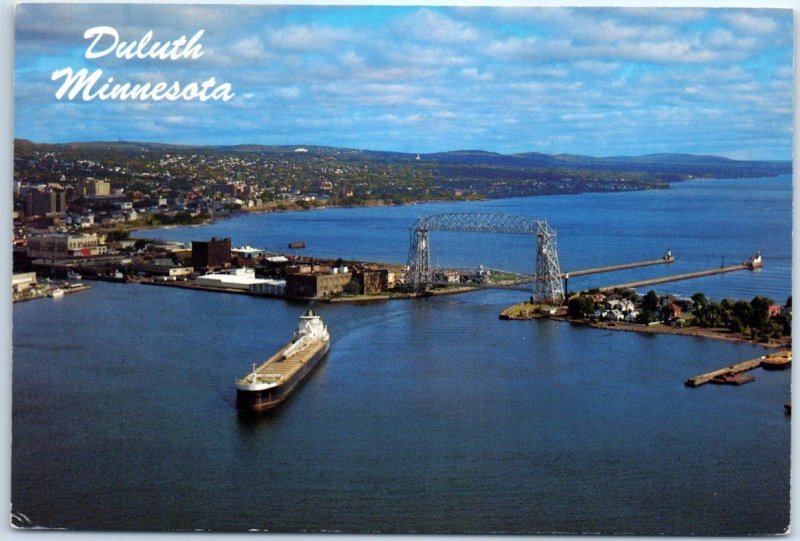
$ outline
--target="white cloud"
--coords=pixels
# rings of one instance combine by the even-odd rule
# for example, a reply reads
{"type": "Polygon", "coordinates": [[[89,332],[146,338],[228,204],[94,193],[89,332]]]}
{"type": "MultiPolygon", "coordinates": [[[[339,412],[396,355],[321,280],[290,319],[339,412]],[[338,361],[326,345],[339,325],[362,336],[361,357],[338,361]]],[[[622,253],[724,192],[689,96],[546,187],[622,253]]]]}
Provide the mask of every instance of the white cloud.
{"type": "Polygon", "coordinates": [[[752,77],[752,75],[739,66],[734,65],[727,68],[707,68],[694,73],[685,75],[685,77],[706,82],[717,83],[721,81],[736,81],[752,77]]]}
{"type": "Polygon", "coordinates": [[[732,49],[748,51],[752,50],[758,47],[758,42],[755,38],[749,37],[738,36],[729,30],[720,28],[712,31],[708,34],[707,40],[710,45],[718,49],[732,49]]]}
{"type": "Polygon", "coordinates": [[[465,65],[471,61],[466,52],[443,47],[426,45],[410,42],[393,43],[386,44],[386,59],[393,64],[397,65],[410,66],[443,67],[465,65]]]}
{"type": "Polygon", "coordinates": [[[614,20],[593,20],[588,17],[581,17],[581,20],[573,21],[571,34],[577,38],[597,42],[606,42],[610,43],[622,41],[644,39],[664,39],[674,36],[675,32],[666,26],[640,25],[623,24],[614,20]]]}
{"type": "Polygon", "coordinates": [[[607,114],[603,112],[593,113],[586,112],[584,113],[569,113],[561,115],[560,118],[565,121],[595,121],[602,120],[606,118],[607,114]]]}
{"type": "Polygon", "coordinates": [[[365,59],[353,51],[347,51],[340,56],[341,62],[345,65],[349,67],[361,67],[365,65],[365,59]]]}
{"type": "Polygon", "coordinates": [[[324,51],[341,46],[354,39],[354,34],[349,31],[327,26],[292,25],[270,31],[268,35],[270,44],[276,48],[301,52],[324,51]]]}
{"type": "Polygon", "coordinates": [[[479,32],[470,25],[453,19],[430,9],[423,8],[398,23],[398,28],[403,34],[422,41],[446,43],[455,43],[477,41],[480,37],[479,32]]]}
{"type": "Polygon", "coordinates": [[[740,11],[722,15],[722,18],[738,29],[747,32],[762,34],[767,34],[775,32],[779,27],[778,23],[773,19],[767,16],[754,15],[748,12],[740,11]]]}
{"type": "Polygon", "coordinates": [[[486,49],[487,54],[509,61],[535,60],[548,61],[614,59],[615,62],[629,60],[662,63],[696,63],[717,60],[720,56],[718,52],[701,46],[696,38],[666,40],[662,41],[626,41],[588,46],[576,44],[566,39],[545,40],[538,38],[514,38],[503,40],[497,40],[489,44],[486,49]]]}
{"type": "Polygon", "coordinates": [[[378,119],[381,121],[396,124],[405,125],[414,124],[418,124],[426,120],[422,114],[416,113],[400,116],[393,114],[389,114],[383,115],[378,119]]]}
{"type": "Polygon", "coordinates": [[[358,84],[351,81],[344,81],[339,83],[332,83],[319,86],[319,91],[323,94],[332,98],[337,105],[344,106],[384,106],[395,107],[408,106],[432,108],[442,105],[439,99],[433,96],[430,88],[419,85],[396,83],[370,83],[358,84]]]}
{"type": "Polygon", "coordinates": [[[677,40],[661,41],[663,42],[650,42],[622,43],[608,49],[608,54],[617,58],[662,63],[689,63],[708,62],[717,59],[717,55],[714,51],[702,48],[695,40],[677,40]]]}
{"type": "Polygon", "coordinates": [[[571,73],[567,68],[568,64],[551,65],[545,64],[539,64],[533,67],[526,67],[520,68],[515,66],[511,67],[506,67],[503,72],[508,78],[527,79],[554,79],[565,78],[571,73]]]}
{"type": "Polygon", "coordinates": [[[691,8],[662,8],[624,8],[613,10],[619,14],[640,20],[658,21],[664,23],[684,23],[697,21],[703,19],[707,16],[707,11],[703,9],[691,8]]]}
{"type": "Polygon", "coordinates": [[[230,47],[228,53],[235,60],[241,60],[249,62],[261,62],[275,57],[265,50],[261,41],[256,37],[251,37],[240,41],[230,47]]]}
{"type": "Polygon", "coordinates": [[[463,68],[460,73],[463,77],[477,81],[488,81],[494,79],[494,75],[489,72],[481,72],[476,68],[463,68]]]}
{"type": "Polygon", "coordinates": [[[495,40],[488,44],[485,50],[488,55],[508,60],[515,58],[524,58],[531,57],[536,55],[536,51],[541,42],[538,38],[533,37],[523,38],[512,37],[511,38],[495,40]]]}
{"type": "Polygon", "coordinates": [[[278,88],[273,91],[273,94],[278,97],[284,99],[296,99],[302,95],[302,90],[297,86],[291,86],[289,87],[284,87],[278,88]]]}
{"type": "Polygon", "coordinates": [[[621,67],[621,64],[617,62],[606,62],[594,60],[587,60],[583,61],[579,61],[574,64],[577,69],[596,75],[607,75],[616,71],[621,67]]]}

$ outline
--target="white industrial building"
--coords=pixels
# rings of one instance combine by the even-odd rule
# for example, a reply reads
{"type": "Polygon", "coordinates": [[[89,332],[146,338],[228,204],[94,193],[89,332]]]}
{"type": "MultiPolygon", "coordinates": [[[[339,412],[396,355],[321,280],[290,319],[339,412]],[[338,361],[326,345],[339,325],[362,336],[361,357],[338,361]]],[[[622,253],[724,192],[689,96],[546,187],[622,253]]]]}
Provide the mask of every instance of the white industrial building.
{"type": "Polygon", "coordinates": [[[260,256],[265,254],[266,250],[259,249],[248,245],[244,246],[231,248],[231,255],[247,259],[255,259],[260,256]]]}
{"type": "Polygon", "coordinates": [[[37,285],[37,278],[35,272],[31,272],[27,273],[17,273],[12,275],[12,288],[14,293],[18,293],[29,290],[37,285]]]}
{"type": "Polygon", "coordinates": [[[256,278],[254,269],[250,268],[237,268],[208,274],[201,276],[196,279],[197,284],[210,287],[218,287],[243,290],[258,294],[280,296],[284,295],[286,283],[285,280],[267,279],[256,278]]]}

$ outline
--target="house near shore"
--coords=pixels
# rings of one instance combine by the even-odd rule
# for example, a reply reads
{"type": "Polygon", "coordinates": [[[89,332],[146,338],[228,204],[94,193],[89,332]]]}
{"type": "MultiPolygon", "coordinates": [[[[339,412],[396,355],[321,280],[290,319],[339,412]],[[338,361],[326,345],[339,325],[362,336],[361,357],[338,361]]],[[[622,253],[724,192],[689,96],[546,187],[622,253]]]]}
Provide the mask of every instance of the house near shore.
{"type": "Polygon", "coordinates": [[[682,310],[680,306],[674,302],[673,302],[666,305],[662,310],[662,318],[667,321],[672,321],[677,320],[682,318],[682,310]]]}
{"type": "Polygon", "coordinates": [[[627,322],[632,323],[636,322],[640,314],[641,313],[635,310],[629,312],[625,314],[624,321],[627,322]]]}
{"type": "Polygon", "coordinates": [[[610,310],[618,310],[623,313],[629,313],[635,309],[634,303],[628,299],[609,299],[606,303],[606,308],[610,310]]]}

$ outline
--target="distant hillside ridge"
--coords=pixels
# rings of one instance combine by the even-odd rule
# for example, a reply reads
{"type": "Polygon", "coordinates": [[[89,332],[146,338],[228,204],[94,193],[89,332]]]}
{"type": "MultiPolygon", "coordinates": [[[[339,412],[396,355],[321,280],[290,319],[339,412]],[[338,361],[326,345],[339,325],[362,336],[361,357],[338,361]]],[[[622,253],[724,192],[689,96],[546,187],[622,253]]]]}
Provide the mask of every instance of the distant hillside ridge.
{"type": "Polygon", "coordinates": [[[571,154],[549,154],[537,152],[506,154],[481,150],[460,150],[431,153],[411,153],[300,144],[286,145],[239,144],[233,145],[194,145],[151,142],[107,141],[46,144],[22,139],[14,139],[16,157],[38,152],[53,152],[98,157],[141,153],[186,152],[227,155],[244,154],[291,156],[298,160],[331,156],[344,162],[373,161],[403,164],[413,163],[432,168],[434,174],[450,178],[469,176],[496,178],[504,176],[514,179],[546,171],[550,174],[577,172],[584,174],[596,171],[605,174],[634,174],[651,175],[661,181],[672,182],[696,178],[746,178],[775,176],[792,173],[792,162],[788,160],[736,160],[718,156],[675,153],[665,153],[630,156],[597,157],[571,154]]]}

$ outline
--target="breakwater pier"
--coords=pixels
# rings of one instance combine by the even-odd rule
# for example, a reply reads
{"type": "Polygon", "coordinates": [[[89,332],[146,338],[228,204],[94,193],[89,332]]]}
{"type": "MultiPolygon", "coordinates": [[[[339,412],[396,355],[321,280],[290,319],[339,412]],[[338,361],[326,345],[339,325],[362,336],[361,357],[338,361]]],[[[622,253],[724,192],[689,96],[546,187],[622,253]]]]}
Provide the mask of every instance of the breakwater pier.
{"type": "Polygon", "coordinates": [[[743,270],[753,270],[754,266],[750,263],[745,263],[740,265],[729,266],[681,274],[677,275],[660,277],[617,285],[605,286],[597,289],[601,292],[605,292],[617,289],[631,289],[664,283],[672,282],[719,274],[743,270]]]}
{"type": "Polygon", "coordinates": [[[566,272],[562,274],[562,277],[567,279],[580,276],[602,273],[641,267],[672,263],[676,260],[669,252],[667,255],[659,259],[651,260],[601,267],[579,270],[566,272]]]}

